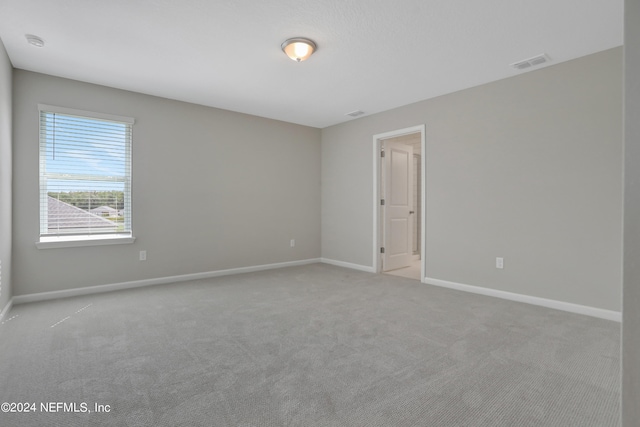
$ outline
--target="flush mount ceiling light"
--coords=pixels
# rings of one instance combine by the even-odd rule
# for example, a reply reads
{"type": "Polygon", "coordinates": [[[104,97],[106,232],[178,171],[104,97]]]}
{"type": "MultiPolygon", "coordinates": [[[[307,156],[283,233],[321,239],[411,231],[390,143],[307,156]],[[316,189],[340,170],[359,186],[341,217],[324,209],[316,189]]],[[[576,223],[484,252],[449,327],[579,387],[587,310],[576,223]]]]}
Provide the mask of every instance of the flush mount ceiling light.
{"type": "Polygon", "coordinates": [[[37,36],[29,34],[26,34],[25,36],[27,40],[28,43],[33,46],[41,48],[45,44],[43,39],[37,36]]]}
{"type": "Polygon", "coordinates": [[[285,54],[290,58],[295,61],[300,62],[305,60],[309,58],[314,52],[317,48],[316,44],[312,41],[308,39],[304,38],[291,38],[282,43],[281,47],[285,54]]]}

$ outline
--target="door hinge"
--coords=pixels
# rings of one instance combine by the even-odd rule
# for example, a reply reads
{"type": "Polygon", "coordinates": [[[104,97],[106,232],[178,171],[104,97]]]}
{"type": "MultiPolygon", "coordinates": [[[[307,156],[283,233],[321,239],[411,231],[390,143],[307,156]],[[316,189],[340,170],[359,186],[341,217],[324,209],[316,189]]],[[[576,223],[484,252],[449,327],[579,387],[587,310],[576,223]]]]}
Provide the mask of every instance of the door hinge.
{"type": "Polygon", "coordinates": [[[380,203],[383,207],[385,204],[385,199],[381,199],[380,203]]]}
{"type": "Polygon", "coordinates": [[[380,248],[380,253],[383,254],[385,253],[385,248],[383,247],[380,248]]]}
{"type": "Polygon", "coordinates": [[[383,149],[381,152],[381,157],[385,158],[383,157],[385,157],[385,152],[383,149]]]}

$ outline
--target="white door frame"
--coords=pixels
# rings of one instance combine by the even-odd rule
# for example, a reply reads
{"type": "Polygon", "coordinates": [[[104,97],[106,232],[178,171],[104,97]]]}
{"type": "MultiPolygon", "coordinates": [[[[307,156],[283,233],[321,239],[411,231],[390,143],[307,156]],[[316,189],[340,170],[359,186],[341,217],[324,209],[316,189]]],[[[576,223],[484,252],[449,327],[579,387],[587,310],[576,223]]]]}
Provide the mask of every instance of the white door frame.
{"type": "Polygon", "coordinates": [[[420,221],[421,225],[421,282],[425,283],[426,259],[426,144],[425,133],[426,127],[425,124],[373,135],[373,219],[373,270],[377,273],[381,273],[381,257],[380,250],[383,239],[380,210],[381,190],[380,186],[381,170],[381,158],[380,154],[383,140],[416,133],[420,133],[421,143],[421,213],[420,221]]]}

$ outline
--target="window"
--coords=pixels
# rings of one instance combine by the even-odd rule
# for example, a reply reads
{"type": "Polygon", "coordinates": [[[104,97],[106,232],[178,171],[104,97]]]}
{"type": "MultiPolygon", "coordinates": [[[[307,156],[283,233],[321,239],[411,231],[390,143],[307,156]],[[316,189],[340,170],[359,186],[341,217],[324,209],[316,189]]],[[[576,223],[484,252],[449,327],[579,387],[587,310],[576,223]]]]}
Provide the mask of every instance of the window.
{"type": "MultiPolygon", "coordinates": [[[[40,243],[39,248],[52,247],[45,243],[103,241],[107,243],[128,243],[132,242],[131,215],[131,143],[133,119],[129,118],[81,111],[39,104],[40,116],[40,243]]],[[[83,245],[79,244],[63,244],[62,246],[83,245]]]]}

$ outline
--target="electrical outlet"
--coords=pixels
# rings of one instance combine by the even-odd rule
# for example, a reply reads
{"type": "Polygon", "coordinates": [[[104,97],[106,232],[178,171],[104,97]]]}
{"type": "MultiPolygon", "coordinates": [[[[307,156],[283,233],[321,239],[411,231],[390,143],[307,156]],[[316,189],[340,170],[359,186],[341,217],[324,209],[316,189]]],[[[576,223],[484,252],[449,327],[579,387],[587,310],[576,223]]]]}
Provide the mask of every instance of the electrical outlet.
{"type": "Polygon", "coordinates": [[[290,247],[295,247],[295,239],[291,239],[290,242],[290,247]]]}
{"type": "Polygon", "coordinates": [[[147,257],[147,253],[146,250],[141,250],[139,253],[139,260],[142,261],[146,261],[147,257]]]}
{"type": "Polygon", "coordinates": [[[504,267],[504,259],[501,257],[497,257],[496,260],[496,268],[499,269],[503,269],[504,267]]]}

